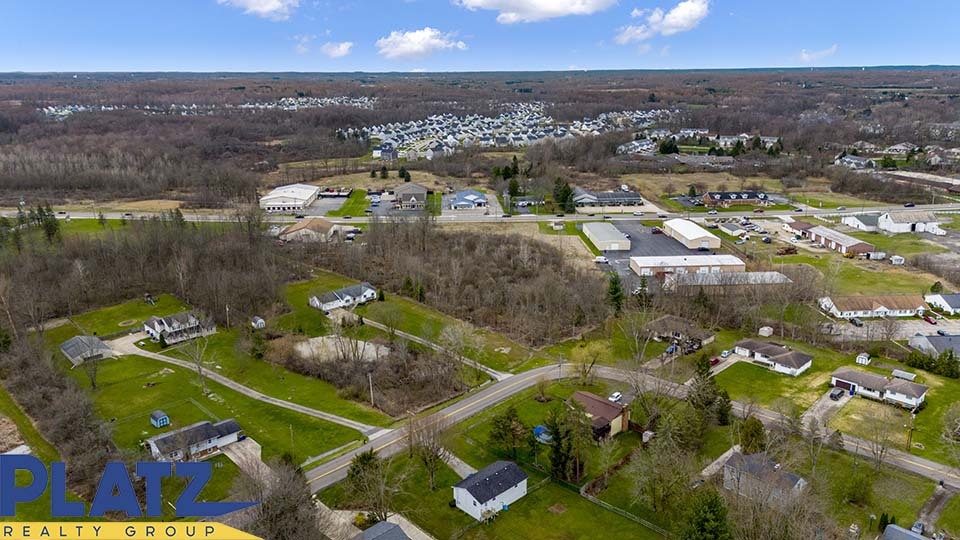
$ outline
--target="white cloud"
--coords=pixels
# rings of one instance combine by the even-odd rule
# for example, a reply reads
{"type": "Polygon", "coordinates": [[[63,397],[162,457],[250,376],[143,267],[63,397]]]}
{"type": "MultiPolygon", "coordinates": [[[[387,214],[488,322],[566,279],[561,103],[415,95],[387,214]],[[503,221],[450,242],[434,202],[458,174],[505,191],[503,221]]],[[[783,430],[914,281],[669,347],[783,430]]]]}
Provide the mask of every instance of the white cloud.
{"type": "Polygon", "coordinates": [[[669,36],[694,29],[709,14],[710,0],[683,0],[667,12],[660,8],[656,8],[652,10],[642,10],[634,9],[630,16],[637,18],[645,17],[645,22],[638,25],[629,25],[620,29],[615,39],[619,44],[623,45],[635,42],[645,41],[656,36],[669,36]]]}
{"type": "Polygon", "coordinates": [[[830,48],[817,51],[809,51],[805,49],[801,50],[799,57],[802,63],[809,64],[832,56],[837,53],[839,48],[837,44],[833,44],[830,48]]]}
{"type": "Polygon", "coordinates": [[[293,37],[295,44],[294,48],[297,53],[302,55],[309,53],[311,44],[316,37],[317,36],[311,35],[297,35],[293,37]]]}
{"type": "Polygon", "coordinates": [[[327,42],[320,47],[320,51],[325,55],[331,58],[341,58],[349,55],[353,47],[353,42],[327,42]]]}
{"type": "Polygon", "coordinates": [[[243,9],[245,13],[275,20],[284,20],[288,19],[294,9],[299,6],[301,0],[217,0],[218,4],[230,6],[243,9]]]}
{"type": "Polygon", "coordinates": [[[606,9],[615,4],[617,0],[453,0],[456,4],[471,10],[483,9],[499,11],[497,22],[504,24],[511,24],[521,22],[533,22],[572,15],[589,15],[606,9]]]}
{"type": "Polygon", "coordinates": [[[462,41],[455,40],[455,33],[445,33],[430,27],[426,27],[420,30],[410,31],[393,31],[388,36],[378,39],[376,43],[380,55],[388,59],[417,58],[426,56],[438,51],[447,49],[466,50],[468,46],[462,41]]]}

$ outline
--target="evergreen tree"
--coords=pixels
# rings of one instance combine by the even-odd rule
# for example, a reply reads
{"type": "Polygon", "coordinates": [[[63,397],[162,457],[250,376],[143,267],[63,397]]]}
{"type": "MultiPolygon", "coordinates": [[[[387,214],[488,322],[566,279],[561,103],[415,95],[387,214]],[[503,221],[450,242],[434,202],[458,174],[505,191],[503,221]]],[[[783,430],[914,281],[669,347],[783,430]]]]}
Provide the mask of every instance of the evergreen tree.
{"type": "Polygon", "coordinates": [[[765,451],[767,442],[765,429],[761,421],[751,415],[743,423],[740,436],[742,452],[747,455],[754,454],[765,451]]]}
{"type": "Polygon", "coordinates": [[[624,304],[625,294],[622,283],[618,273],[611,271],[608,281],[607,300],[613,308],[615,315],[619,316],[621,314],[624,304]]]}
{"type": "Polygon", "coordinates": [[[513,177],[518,177],[520,172],[518,159],[516,155],[514,155],[512,160],[512,164],[511,171],[513,177]]]}
{"type": "Polygon", "coordinates": [[[382,288],[378,289],[377,296],[377,300],[381,302],[385,301],[385,294],[382,288]]]}
{"type": "Polygon", "coordinates": [[[763,146],[763,145],[762,141],[759,136],[754,136],[751,141],[751,149],[754,150],[760,150],[763,146]]]}
{"type": "Polygon", "coordinates": [[[425,298],[426,296],[425,292],[425,288],[422,283],[418,283],[416,289],[416,300],[421,303],[425,302],[425,298]]]}
{"type": "Polygon", "coordinates": [[[691,184],[688,189],[688,197],[692,198],[697,196],[697,192],[696,187],[695,185],[691,184]]]}
{"type": "Polygon", "coordinates": [[[375,169],[371,169],[370,174],[370,178],[375,178],[377,177],[377,173],[375,169]]]}
{"type": "Polygon", "coordinates": [[[718,394],[715,407],[715,412],[717,423],[721,426],[725,426],[730,425],[732,417],[732,401],[726,389],[721,389],[718,394]]]}
{"type": "Polygon", "coordinates": [[[943,292],[943,285],[941,281],[937,281],[930,287],[930,292],[934,294],[938,294],[943,292]]]}
{"type": "Polygon", "coordinates": [[[889,518],[886,512],[883,512],[880,517],[878,523],[878,531],[882,533],[886,528],[889,523],[889,518]]]}
{"type": "Polygon", "coordinates": [[[552,476],[559,479],[565,479],[569,477],[569,473],[571,460],[571,446],[570,435],[563,417],[564,416],[565,406],[562,408],[555,408],[550,411],[545,421],[545,425],[551,435],[552,439],[550,450],[550,466],[552,476]]]}
{"type": "Polygon", "coordinates": [[[406,168],[403,166],[401,166],[398,172],[398,177],[404,180],[406,180],[408,174],[406,168]]]}
{"type": "Polygon", "coordinates": [[[415,293],[414,285],[412,279],[407,275],[402,282],[401,290],[401,294],[409,297],[413,297],[415,293]]]}
{"type": "Polygon", "coordinates": [[[674,138],[671,137],[660,142],[659,149],[659,154],[679,154],[680,150],[674,138]]]}
{"type": "Polygon", "coordinates": [[[511,405],[502,413],[495,416],[492,420],[489,435],[489,441],[491,445],[499,449],[513,459],[517,459],[521,449],[528,445],[528,434],[530,430],[521,420],[515,407],[511,405]]]}
{"type": "Polygon", "coordinates": [[[728,523],[726,506],[723,497],[711,489],[700,492],[694,499],[687,512],[686,523],[679,536],[680,540],[732,540],[733,536],[728,523]]]}
{"type": "Polygon", "coordinates": [[[884,169],[896,169],[897,167],[896,161],[890,156],[884,156],[880,162],[880,167],[884,169]]]}
{"type": "Polygon", "coordinates": [[[746,149],[744,144],[742,140],[738,140],[728,153],[728,155],[735,157],[745,153],[746,149]]]}
{"type": "Polygon", "coordinates": [[[511,197],[515,197],[521,195],[521,190],[519,182],[516,178],[512,178],[509,182],[508,189],[508,193],[511,197]]]}
{"type": "Polygon", "coordinates": [[[388,170],[386,166],[382,166],[380,170],[380,178],[383,179],[387,179],[389,176],[388,170]]]}

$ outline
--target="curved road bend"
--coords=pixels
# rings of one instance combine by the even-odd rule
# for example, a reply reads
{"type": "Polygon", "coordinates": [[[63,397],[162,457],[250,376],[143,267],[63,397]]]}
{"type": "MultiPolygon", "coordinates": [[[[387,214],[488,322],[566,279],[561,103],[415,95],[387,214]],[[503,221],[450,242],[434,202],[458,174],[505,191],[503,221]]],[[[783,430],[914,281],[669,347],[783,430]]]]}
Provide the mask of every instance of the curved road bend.
{"type": "MultiPolygon", "coordinates": [[[[371,439],[375,439],[392,430],[368,425],[291,402],[269,396],[234,381],[218,373],[202,368],[204,376],[214,381],[253,399],[327,421],[356,430],[371,439]]],[[[192,371],[196,371],[196,366],[191,362],[140,349],[135,343],[148,338],[142,332],[122,337],[106,343],[120,355],[138,355],[170,364],[192,371]]]]}
{"type": "MultiPolygon", "coordinates": [[[[556,380],[573,376],[572,364],[563,364],[562,368],[557,366],[546,366],[515,375],[502,381],[497,382],[478,392],[429,416],[429,420],[455,424],[492,407],[518,393],[535,385],[538,379],[556,380]]],[[[389,457],[403,450],[404,430],[397,429],[307,472],[307,479],[312,492],[316,493],[344,479],[352,459],[358,453],[372,449],[383,457],[389,457]]],[[[943,481],[947,487],[960,489],[960,470],[897,450],[889,448],[884,463],[935,481],[943,481]]],[[[689,387],[661,379],[642,373],[637,374],[616,368],[599,366],[594,369],[596,377],[628,383],[635,381],[640,383],[644,389],[665,391],[678,398],[684,398],[689,392],[689,387]]],[[[750,413],[769,426],[782,422],[785,418],[778,413],[733,401],[733,411],[740,417],[750,413]]],[[[845,451],[872,458],[869,442],[847,435],[843,435],[845,451]]]]}

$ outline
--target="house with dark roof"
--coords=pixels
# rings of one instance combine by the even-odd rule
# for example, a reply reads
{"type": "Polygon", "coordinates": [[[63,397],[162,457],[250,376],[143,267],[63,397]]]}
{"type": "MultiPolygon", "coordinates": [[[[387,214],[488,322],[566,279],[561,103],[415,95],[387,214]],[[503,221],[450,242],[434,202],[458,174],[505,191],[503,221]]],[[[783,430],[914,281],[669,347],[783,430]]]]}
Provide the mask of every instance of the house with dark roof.
{"type": "Polygon", "coordinates": [[[506,510],[509,505],[526,495],[528,475],[513,462],[503,461],[497,461],[463,480],[453,486],[453,495],[457,507],[479,521],[484,521],[490,518],[502,510],[506,510]]]}
{"type": "Polygon", "coordinates": [[[65,341],[60,347],[62,353],[75,367],[89,361],[94,361],[114,356],[112,349],[101,340],[94,336],[75,336],[65,341]]]}
{"type": "Polygon", "coordinates": [[[845,367],[840,367],[831,374],[831,386],[846,390],[852,395],[857,395],[896,405],[907,408],[913,408],[918,406],[925,400],[925,396],[929,388],[921,384],[898,378],[888,378],[878,374],[845,367]]]}
{"type": "Polygon", "coordinates": [[[926,295],[924,299],[931,307],[941,311],[950,315],[960,313],[960,294],[947,294],[942,293],[938,294],[932,294],[926,295]]]}
{"type": "Polygon", "coordinates": [[[171,345],[199,337],[210,335],[216,332],[216,325],[208,318],[195,311],[190,311],[164,317],[152,317],[144,323],[144,332],[154,341],[171,345]]]}
{"type": "Polygon", "coordinates": [[[354,307],[375,300],[377,296],[377,291],[370,283],[364,282],[363,283],[328,292],[319,296],[311,296],[309,299],[309,305],[314,308],[326,312],[334,309],[354,307]]]}
{"type": "Polygon", "coordinates": [[[618,402],[614,402],[589,392],[581,391],[576,391],[570,399],[580,405],[591,422],[591,426],[594,438],[599,440],[614,436],[629,429],[629,420],[630,412],[629,407],[618,402]]]}
{"type": "Polygon", "coordinates": [[[203,421],[147,439],[145,443],[154,458],[159,461],[169,461],[173,462],[182,461],[201,460],[219,453],[222,448],[245,438],[239,424],[233,418],[214,423],[203,421]]]}
{"type": "Polygon", "coordinates": [[[398,524],[383,521],[385,522],[380,522],[356,535],[350,540],[409,540],[409,538],[398,524]]]}
{"type": "Polygon", "coordinates": [[[723,488],[744,497],[768,503],[787,502],[794,497],[798,496],[805,488],[808,483],[803,478],[793,473],[785,471],[765,453],[746,455],[734,451],[723,465],[723,488]]]}
{"type": "Polygon", "coordinates": [[[895,524],[888,524],[884,529],[880,539],[885,540],[927,540],[927,538],[921,534],[897,525],[895,524]]]}
{"type": "Polygon", "coordinates": [[[754,363],[764,366],[776,372],[786,374],[795,377],[809,369],[812,365],[813,356],[797,351],[790,350],[782,345],[771,342],[762,342],[750,339],[746,339],[737,343],[734,348],[734,352],[749,359],[754,363]]]}
{"type": "Polygon", "coordinates": [[[952,351],[960,359],[960,335],[927,335],[917,334],[909,339],[908,344],[912,348],[920,351],[931,356],[938,356],[947,351],[952,351]]]}
{"type": "Polygon", "coordinates": [[[742,191],[740,192],[709,192],[704,194],[703,199],[704,205],[708,207],[729,207],[733,205],[744,205],[767,206],[773,204],[766,193],[753,191],[742,191]]]}
{"type": "Polygon", "coordinates": [[[715,335],[711,332],[703,329],[688,319],[673,315],[664,315],[644,325],[643,331],[655,341],[664,341],[672,343],[682,343],[689,342],[696,350],[714,341],[715,335]]]}

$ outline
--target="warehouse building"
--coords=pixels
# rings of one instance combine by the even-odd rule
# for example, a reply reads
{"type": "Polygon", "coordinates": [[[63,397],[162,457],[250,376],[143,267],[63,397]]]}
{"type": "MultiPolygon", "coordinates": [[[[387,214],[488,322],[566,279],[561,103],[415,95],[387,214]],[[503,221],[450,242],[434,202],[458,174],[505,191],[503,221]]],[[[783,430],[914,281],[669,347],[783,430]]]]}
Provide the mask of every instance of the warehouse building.
{"type": "Polygon", "coordinates": [[[260,206],[266,213],[278,213],[301,212],[310,206],[319,196],[321,189],[316,186],[301,184],[293,184],[276,188],[260,199],[260,206]]]}
{"type": "Polygon", "coordinates": [[[702,274],[728,272],[744,272],[746,268],[744,261],[732,255],[723,254],[719,255],[654,256],[630,257],[630,267],[637,274],[641,276],[664,276],[670,274],[702,274]]]}
{"type": "Polygon", "coordinates": [[[672,219],[664,222],[662,229],[664,234],[678,241],[689,249],[718,249],[722,246],[720,238],[707,231],[707,230],[691,221],[682,219],[672,219]]]}
{"type": "Polygon", "coordinates": [[[594,245],[598,249],[602,251],[627,251],[631,249],[631,241],[620,231],[615,227],[609,223],[603,222],[587,223],[582,226],[583,233],[594,245]]]}
{"type": "Polygon", "coordinates": [[[875,248],[873,245],[832,229],[822,226],[814,226],[806,231],[805,236],[811,240],[839,253],[856,255],[874,252],[875,248]]]}

